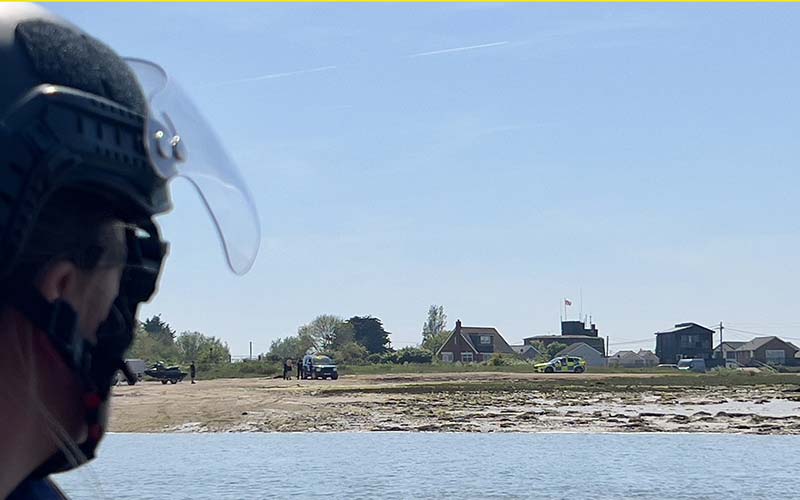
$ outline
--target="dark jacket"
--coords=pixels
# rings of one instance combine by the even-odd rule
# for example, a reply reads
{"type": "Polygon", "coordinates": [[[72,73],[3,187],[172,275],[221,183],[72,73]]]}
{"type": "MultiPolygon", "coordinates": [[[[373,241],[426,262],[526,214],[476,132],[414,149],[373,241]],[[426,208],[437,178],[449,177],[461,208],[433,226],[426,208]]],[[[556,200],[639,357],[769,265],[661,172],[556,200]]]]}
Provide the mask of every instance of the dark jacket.
{"type": "Polygon", "coordinates": [[[67,497],[48,479],[40,480],[27,480],[20,484],[7,498],[7,500],[67,500],[67,497]]]}

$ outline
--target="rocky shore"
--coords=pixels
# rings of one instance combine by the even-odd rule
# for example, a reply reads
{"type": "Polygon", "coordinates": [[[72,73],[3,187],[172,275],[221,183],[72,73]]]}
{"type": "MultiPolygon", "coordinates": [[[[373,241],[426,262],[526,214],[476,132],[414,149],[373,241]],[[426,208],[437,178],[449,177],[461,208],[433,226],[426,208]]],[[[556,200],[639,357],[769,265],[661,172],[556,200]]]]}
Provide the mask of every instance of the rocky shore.
{"type": "Polygon", "coordinates": [[[714,432],[768,434],[800,434],[800,379],[797,375],[740,377],[686,376],[639,374],[593,374],[571,375],[493,373],[455,373],[390,376],[345,376],[336,381],[288,381],[272,379],[223,379],[165,386],[147,382],[130,387],[124,385],[113,390],[111,430],[118,432],[341,432],[394,431],[459,432],[714,432]]]}

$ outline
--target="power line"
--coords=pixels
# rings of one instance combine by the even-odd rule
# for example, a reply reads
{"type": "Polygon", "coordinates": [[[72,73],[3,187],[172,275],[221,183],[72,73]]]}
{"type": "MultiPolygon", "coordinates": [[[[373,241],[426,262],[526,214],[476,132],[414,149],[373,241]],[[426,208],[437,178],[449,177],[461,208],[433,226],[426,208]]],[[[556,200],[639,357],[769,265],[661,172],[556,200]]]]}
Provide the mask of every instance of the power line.
{"type": "Polygon", "coordinates": [[[746,327],[750,327],[779,328],[785,328],[789,327],[800,328],[800,323],[796,322],[778,323],[770,323],[748,322],[738,322],[732,324],[746,327]]]}
{"type": "Polygon", "coordinates": [[[732,335],[740,338],[748,336],[749,334],[742,333],[728,327],[726,327],[725,330],[730,335],[732,335]]]}
{"type": "Polygon", "coordinates": [[[650,342],[654,339],[650,338],[645,339],[635,340],[631,341],[619,342],[610,343],[610,345],[626,345],[642,343],[646,342],[650,342]]]}
{"type": "Polygon", "coordinates": [[[778,335],[764,333],[762,332],[758,332],[746,330],[739,329],[729,328],[731,330],[742,333],[754,335],[759,336],[776,336],[778,335]]]}
{"type": "MultiPolygon", "coordinates": [[[[745,330],[736,329],[728,327],[726,329],[730,331],[738,332],[742,334],[747,334],[759,336],[764,337],[772,337],[770,336],[779,337],[776,335],[772,335],[766,334],[762,332],[757,332],[745,330]]],[[[800,340],[800,337],[793,337],[781,335],[779,338],[783,339],[794,340],[800,340]]]]}

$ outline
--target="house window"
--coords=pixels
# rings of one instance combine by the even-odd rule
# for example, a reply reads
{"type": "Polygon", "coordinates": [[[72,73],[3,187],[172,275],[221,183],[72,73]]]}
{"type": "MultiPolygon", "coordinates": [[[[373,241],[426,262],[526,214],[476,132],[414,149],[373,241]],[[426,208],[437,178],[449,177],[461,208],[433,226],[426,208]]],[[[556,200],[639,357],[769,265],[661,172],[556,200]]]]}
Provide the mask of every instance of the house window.
{"type": "Polygon", "coordinates": [[[491,336],[489,335],[481,335],[480,338],[480,344],[483,345],[491,345],[492,341],[491,336]]]}
{"type": "Polygon", "coordinates": [[[453,361],[453,353],[451,352],[443,352],[441,353],[442,359],[442,361],[448,363],[452,363],[453,361]]]}
{"type": "Polygon", "coordinates": [[[471,352],[462,352],[461,355],[461,361],[465,363],[468,363],[473,362],[473,353],[471,352]]]}
{"type": "Polygon", "coordinates": [[[491,360],[493,356],[493,353],[483,353],[482,356],[482,361],[483,361],[487,362],[491,360]]]}
{"type": "Polygon", "coordinates": [[[773,350],[767,349],[765,353],[766,362],[769,364],[776,364],[781,365],[785,363],[785,350],[773,350]]]}
{"type": "Polygon", "coordinates": [[[736,352],[734,351],[727,351],[726,354],[726,359],[731,360],[735,360],[736,358],[736,352]]]}

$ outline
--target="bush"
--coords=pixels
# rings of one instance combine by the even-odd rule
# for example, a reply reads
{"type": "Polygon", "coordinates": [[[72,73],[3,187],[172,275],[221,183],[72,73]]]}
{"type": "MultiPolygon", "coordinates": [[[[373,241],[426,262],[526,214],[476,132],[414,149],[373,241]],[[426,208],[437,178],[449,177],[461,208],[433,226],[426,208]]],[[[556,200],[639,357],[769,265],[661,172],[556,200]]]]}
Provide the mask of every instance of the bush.
{"type": "Polygon", "coordinates": [[[399,363],[398,357],[398,353],[393,351],[385,353],[382,356],[381,363],[388,364],[395,364],[399,363]]]}
{"type": "Polygon", "coordinates": [[[727,377],[731,376],[740,375],[742,371],[734,368],[728,368],[718,367],[710,370],[710,372],[718,376],[723,376],[727,377]]]}
{"type": "Polygon", "coordinates": [[[198,378],[203,379],[226,378],[258,377],[265,376],[274,376],[282,373],[282,363],[275,363],[264,361],[244,361],[235,363],[223,363],[211,366],[207,369],[203,370],[198,367],[198,378]]]}
{"type": "Polygon", "coordinates": [[[489,366],[505,366],[524,365],[531,364],[524,360],[521,359],[516,356],[499,353],[496,353],[486,364],[489,366]]]}
{"type": "Polygon", "coordinates": [[[357,342],[349,342],[332,352],[331,356],[337,363],[345,365],[357,365],[364,364],[367,360],[369,355],[366,348],[357,342]]]}
{"type": "Polygon", "coordinates": [[[432,362],[433,354],[430,350],[423,348],[407,347],[399,350],[397,353],[397,362],[402,364],[407,363],[413,363],[424,364],[432,362]]]}

